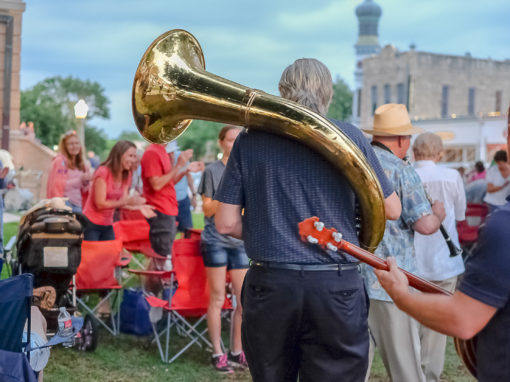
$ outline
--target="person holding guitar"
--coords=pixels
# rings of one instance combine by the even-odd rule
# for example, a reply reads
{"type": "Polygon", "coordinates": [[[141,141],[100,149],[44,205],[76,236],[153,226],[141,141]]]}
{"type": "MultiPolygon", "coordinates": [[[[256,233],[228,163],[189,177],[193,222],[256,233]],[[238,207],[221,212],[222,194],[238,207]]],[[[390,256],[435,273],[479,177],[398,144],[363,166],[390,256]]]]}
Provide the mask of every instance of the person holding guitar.
{"type": "MultiPolygon", "coordinates": [[[[490,214],[480,232],[478,241],[473,253],[466,262],[466,270],[454,295],[448,296],[426,293],[416,293],[409,290],[407,279],[397,266],[394,258],[388,257],[389,271],[375,270],[376,275],[381,285],[391,297],[399,309],[413,317],[424,325],[438,332],[463,339],[470,339],[476,335],[476,377],[481,382],[510,381],[510,363],[508,359],[510,352],[510,263],[509,259],[510,237],[508,230],[510,223],[510,204],[507,197],[507,203],[490,214]]],[[[507,147],[510,152],[510,137],[507,136],[507,147]]],[[[510,110],[509,108],[508,129],[510,134],[510,110]]]]}

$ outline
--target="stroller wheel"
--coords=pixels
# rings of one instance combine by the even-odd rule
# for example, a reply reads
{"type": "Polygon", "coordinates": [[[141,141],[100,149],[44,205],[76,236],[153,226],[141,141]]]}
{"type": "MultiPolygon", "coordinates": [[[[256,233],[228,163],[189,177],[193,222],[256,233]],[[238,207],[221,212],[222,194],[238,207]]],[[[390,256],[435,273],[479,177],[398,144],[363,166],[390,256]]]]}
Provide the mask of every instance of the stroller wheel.
{"type": "Polygon", "coordinates": [[[98,334],[98,330],[97,323],[88,313],[84,319],[83,327],[80,331],[80,337],[78,341],[77,349],[83,351],[87,351],[91,352],[95,350],[97,346],[98,334]]]}

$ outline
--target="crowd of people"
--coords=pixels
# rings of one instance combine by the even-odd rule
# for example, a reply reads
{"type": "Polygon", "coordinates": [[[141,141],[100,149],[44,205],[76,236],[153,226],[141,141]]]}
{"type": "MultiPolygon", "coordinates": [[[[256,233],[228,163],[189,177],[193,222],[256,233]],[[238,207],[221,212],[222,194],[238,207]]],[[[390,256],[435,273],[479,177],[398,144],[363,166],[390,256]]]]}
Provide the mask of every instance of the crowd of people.
{"type": "MultiPolygon", "coordinates": [[[[201,236],[201,249],[210,291],[207,325],[213,347],[212,364],[217,371],[232,372],[234,366],[249,368],[254,381],[323,381],[338,380],[361,381],[368,379],[373,354],[376,347],[392,381],[439,381],[443,368],[447,334],[466,339],[480,332],[477,351],[479,380],[488,381],[510,379],[510,367],[504,355],[508,353],[510,274],[504,254],[507,246],[505,231],[509,219],[510,169],[506,151],[495,152],[494,165],[486,169],[481,161],[466,175],[438,164],[444,149],[441,137],[413,127],[405,105],[385,104],[375,110],[372,127],[363,129],[370,139],[350,123],[330,120],[360,150],[381,185],[387,222],[383,238],[374,254],[387,260],[391,271],[375,270],[344,253],[323,249],[300,240],[296,224],[308,217],[319,216],[322,222],[341,231],[344,239],[358,246],[356,193],[346,177],[317,152],[303,143],[265,132],[228,125],[219,131],[218,144],[222,153],[221,159],[206,166],[201,162],[192,160],[193,150],[180,151],[176,143],[151,145],[141,153],[132,142],[121,140],[114,145],[105,161],[86,160],[80,140],[74,130],[63,135],[49,175],[47,197],[65,197],[69,208],[86,216],[85,240],[114,240],[113,223],[117,209],[138,210],[147,219],[152,250],[166,260],[152,260],[150,269],[172,270],[172,243],[179,230],[186,238],[192,226],[191,207],[197,206],[197,194],[201,195],[205,226],[201,236]],[[465,218],[467,202],[487,203],[491,214],[467,263],[451,249],[460,246],[456,225],[465,218]],[[232,321],[230,352],[224,354],[221,341],[221,311],[224,304],[226,272],[229,272],[236,303],[232,321]],[[408,282],[398,267],[416,274],[453,293],[450,297],[409,292],[408,282]],[[204,172],[197,190],[191,172],[204,172]],[[411,148],[411,136],[417,136],[411,148]],[[414,160],[407,160],[411,150],[414,160]]],[[[331,74],[325,65],[314,59],[299,59],[284,70],[279,83],[280,95],[325,116],[333,95],[331,74]]],[[[160,293],[162,288],[149,280],[145,286],[148,292],[160,293]]]]}

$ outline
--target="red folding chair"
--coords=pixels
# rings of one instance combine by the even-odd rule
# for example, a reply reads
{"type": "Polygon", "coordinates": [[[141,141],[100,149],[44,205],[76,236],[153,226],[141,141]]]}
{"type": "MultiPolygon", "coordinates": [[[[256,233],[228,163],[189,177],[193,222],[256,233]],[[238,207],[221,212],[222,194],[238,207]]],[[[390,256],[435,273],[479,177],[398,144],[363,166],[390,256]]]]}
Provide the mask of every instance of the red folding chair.
{"type": "MultiPolygon", "coordinates": [[[[123,248],[130,252],[135,252],[143,254],[146,258],[153,258],[165,260],[166,258],[155,253],[152,248],[149,237],[149,225],[145,219],[137,219],[135,220],[122,220],[115,222],[113,226],[116,238],[122,241],[123,248]]],[[[140,268],[145,269],[145,266],[133,258],[140,268]]]]}
{"type": "Polygon", "coordinates": [[[457,228],[459,236],[459,240],[462,245],[469,245],[473,244],[477,241],[478,237],[478,232],[479,228],[485,220],[488,214],[488,209],[487,205],[483,204],[473,203],[468,203],[466,210],[466,219],[457,223],[457,228]]]}
{"type": "MultiPolygon", "coordinates": [[[[153,323],[153,330],[156,342],[163,362],[171,363],[175,360],[190,347],[195,344],[212,348],[212,343],[206,338],[207,326],[201,330],[199,326],[204,322],[209,303],[209,291],[204,264],[200,252],[200,241],[195,239],[179,239],[174,241],[172,253],[174,268],[172,272],[166,272],[160,271],[160,277],[171,277],[169,285],[173,285],[173,276],[177,279],[178,286],[174,294],[170,292],[168,300],[163,300],[153,296],[147,296],[147,300],[152,307],[160,307],[167,311],[167,320],[165,329],[159,333],[153,323]],[[169,351],[170,329],[175,326],[180,334],[188,338],[189,342],[172,356],[169,351]],[[166,333],[164,353],[162,348],[160,337],[166,333]],[[196,320],[191,323],[190,319],[196,320]]],[[[232,310],[232,305],[230,299],[226,298],[223,310],[232,310]]],[[[139,274],[149,272],[153,275],[155,271],[133,271],[139,274]]]]}
{"type": "Polygon", "coordinates": [[[122,241],[118,239],[110,241],[83,241],[82,246],[81,263],[77,270],[75,277],[75,283],[76,289],[79,295],[77,299],[78,304],[89,313],[104,327],[114,336],[119,333],[120,315],[120,308],[121,292],[122,286],[119,282],[120,276],[119,270],[129,264],[130,258],[122,258],[122,241]],[[101,297],[99,303],[93,307],[89,307],[84,300],[82,296],[100,292],[106,293],[101,297]],[[107,303],[110,307],[110,323],[108,324],[99,315],[98,310],[101,305],[107,303]],[[115,305],[111,302],[115,297],[115,305]],[[116,319],[113,314],[117,312],[116,319]]]}
{"type": "Polygon", "coordinates": [[[457,223],[457,229],[459,237],[459,242],[467,255],[469,253],[478,239],[479,229],[485,220],[488,214],[488,206],[484,204],[472,203],[468,203],[466,210],[466,219],[457,223]]]}

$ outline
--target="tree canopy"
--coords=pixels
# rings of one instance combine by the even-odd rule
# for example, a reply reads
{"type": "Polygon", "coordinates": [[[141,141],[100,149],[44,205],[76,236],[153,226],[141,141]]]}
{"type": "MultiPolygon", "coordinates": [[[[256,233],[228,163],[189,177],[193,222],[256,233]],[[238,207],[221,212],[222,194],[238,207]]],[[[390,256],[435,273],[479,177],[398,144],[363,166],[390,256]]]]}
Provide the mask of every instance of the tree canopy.
{"type": "Polygon", "coordinates": [[[194,120],[183,134],[177,139],[181,150],[192,148],[194,151],[194,159],[202,159],[207,154],[213,154],[215,158],[217,153],[219,153],[219,148],[217,144],[218,134],[224,124],[206,121],[194,120]]]}
{"type": "Polygon", "coordinates": [[[334,83],[333,88],[334,92],[331,104],[328,113],[328,117],[343,121],[347,120],[352,114],[352,100],[353,96],[351,91],[348,86],[342,78],[338,77],[334,83]]]}
{"type": "Polygon", "coordinates": [[[20,115],[21,121],[33,121],[36,136],[44,144],[50,147],[58,143],[60,136],[67,131],[77,129],[77,121],[74,115],[74,106],[79,99],[84,99],[89,108],[85,125],[85,143],[87,148],[99,153],[106,148],[106,137],[103,131],[90,125],[89,120],[96,117],[103,118],[109,118],[109,100],[104,94],[104,89],[99,83],[72,77],[63,77],[57,76],[42,80],[31,88],[21,92],[20,109],[20,115]]]}

